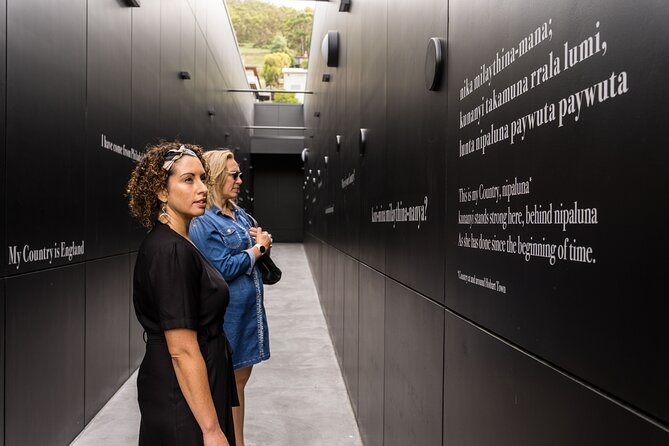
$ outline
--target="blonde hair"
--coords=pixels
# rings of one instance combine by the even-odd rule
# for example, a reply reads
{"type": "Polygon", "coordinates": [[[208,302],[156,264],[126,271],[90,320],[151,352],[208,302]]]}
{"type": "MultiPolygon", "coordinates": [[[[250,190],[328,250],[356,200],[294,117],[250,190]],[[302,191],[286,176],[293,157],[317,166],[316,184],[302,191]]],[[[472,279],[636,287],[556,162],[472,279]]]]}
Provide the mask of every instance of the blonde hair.
{"type": "Polygon", "coordinates": [[[209,210],[213,206],[220,206],[232,208],[235,204],[233,200],[228,199],[223,203],[220,202],[220,198],[219,191],[221,186],[226,180],[228,176],[228,172],[226,169],[228,160],[234,160],[234,155],[232,151],[227,149],[217,149],[205,152],[203,156],[209,167],[210,177],[207,200],[207,207],[209,210]]]}

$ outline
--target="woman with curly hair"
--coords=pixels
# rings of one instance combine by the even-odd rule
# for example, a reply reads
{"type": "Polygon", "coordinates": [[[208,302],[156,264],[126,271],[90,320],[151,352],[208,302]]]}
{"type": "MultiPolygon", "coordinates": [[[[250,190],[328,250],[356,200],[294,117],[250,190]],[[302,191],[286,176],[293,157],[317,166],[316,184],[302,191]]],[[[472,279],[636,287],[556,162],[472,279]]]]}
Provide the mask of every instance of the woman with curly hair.
{"type": "Polygon", "coordinates": [[[139,370],[137,386],[141,418],[139,445],[180,445],[235,446],[232,406],[238,404],[230,347],[222,327],[225,311],[229,301],[229,289],[223,277],[202,255],[190,241],[188,230],[191,219],[204,213],[207,201],[208,170],[201,147],[173,142],[166,142],[150,148],[133,171],[127,189],[131,213],[150,231],[140,246],[135,267],[133,299],[137,318],[145,330],[146,352],[139,370]]]}

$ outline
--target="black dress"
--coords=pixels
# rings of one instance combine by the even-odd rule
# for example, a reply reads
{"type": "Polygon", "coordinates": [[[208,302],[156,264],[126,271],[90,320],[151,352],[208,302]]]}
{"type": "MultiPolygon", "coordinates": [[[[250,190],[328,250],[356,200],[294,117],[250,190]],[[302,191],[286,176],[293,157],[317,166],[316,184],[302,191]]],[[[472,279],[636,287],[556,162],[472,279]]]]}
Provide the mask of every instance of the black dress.
{"type": "Polygon", "coordinates": [[[229,289],[223,278],[191,243],[165,225],[158,223],[141,244],[135,266],[133,299],[137,318],[145,330],[146,352],[139,371],[137,383],[138,399],[141,415],[139,446],[159,445],[164,446],[202,445],[203,441],[202,433],[180,389],[164,336],[164,331],[179,328],[188,328],[198,332],[198,342],[206,365],[210,389],[220,425],[231,446],[235,444],[232,414],[232,405],[238,405],[230,348],[222,328],[225,311],[229,301],[229,289]]]}

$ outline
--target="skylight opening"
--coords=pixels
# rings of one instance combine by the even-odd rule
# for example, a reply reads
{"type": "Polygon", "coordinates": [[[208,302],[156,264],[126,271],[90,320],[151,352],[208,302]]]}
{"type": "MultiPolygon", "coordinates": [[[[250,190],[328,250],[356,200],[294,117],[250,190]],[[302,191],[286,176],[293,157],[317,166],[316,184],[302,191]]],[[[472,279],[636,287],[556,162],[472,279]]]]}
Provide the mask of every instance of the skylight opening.
{"type": "Polygon", "coordinates": [[[242,57],[250,87],[258,91],[256,98],[260,101],[271,101],[285,103],[303,103],[306,85],[315,1],[295,0],[226,0],[228,9],[242,57]]]}

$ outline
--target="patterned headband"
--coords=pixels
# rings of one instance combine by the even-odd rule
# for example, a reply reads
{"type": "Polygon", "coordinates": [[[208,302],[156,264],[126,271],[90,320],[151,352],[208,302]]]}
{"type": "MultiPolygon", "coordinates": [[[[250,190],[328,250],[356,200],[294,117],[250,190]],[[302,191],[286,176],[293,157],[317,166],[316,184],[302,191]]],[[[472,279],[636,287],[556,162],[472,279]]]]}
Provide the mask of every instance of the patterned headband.
{"type": "Polygon", "coordinates": [[[174,163],[178,160],[185,155],[190,156],[197,157],[196,153],[190,149],[187,148],[182,144],[179,149],[172,149],[167,152],[164,157],[164,163],[162,167],[165,170],[169,172],[174,163]]]}

